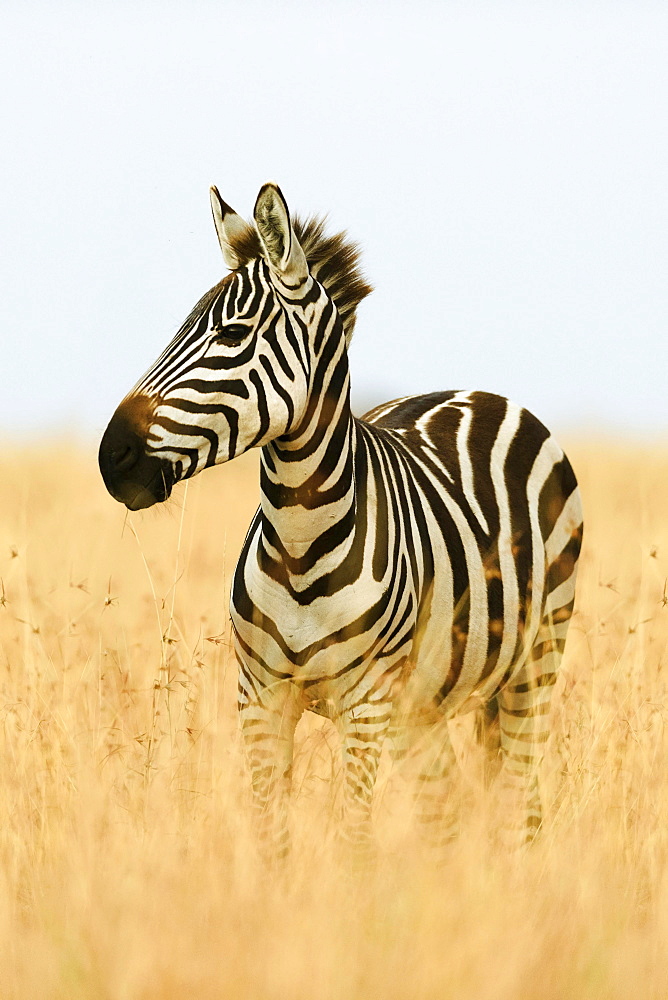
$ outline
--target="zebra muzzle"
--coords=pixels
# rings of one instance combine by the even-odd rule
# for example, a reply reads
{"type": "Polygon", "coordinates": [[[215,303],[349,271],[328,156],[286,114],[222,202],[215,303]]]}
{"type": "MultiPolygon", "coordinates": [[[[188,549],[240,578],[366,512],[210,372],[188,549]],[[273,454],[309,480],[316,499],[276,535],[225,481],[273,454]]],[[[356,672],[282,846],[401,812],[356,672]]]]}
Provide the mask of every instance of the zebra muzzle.
{"type": "Polygon", "coordinates": [[[170,462],[157,456],[148,454],[146,448],[148,422],[138,419],[140,409],[132,397],[122,403],[115,412],[103,436],[99,450],[99,466],[107,490],[113,497],[131,510],[143,509],[168,499],[176,476],[170,462]]]}

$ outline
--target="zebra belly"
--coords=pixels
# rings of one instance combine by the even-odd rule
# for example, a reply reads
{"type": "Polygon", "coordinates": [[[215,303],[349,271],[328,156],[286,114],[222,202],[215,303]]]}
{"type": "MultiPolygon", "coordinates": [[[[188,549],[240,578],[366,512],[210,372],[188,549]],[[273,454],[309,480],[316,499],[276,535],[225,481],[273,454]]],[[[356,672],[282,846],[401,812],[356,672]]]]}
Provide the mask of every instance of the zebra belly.
{"type": "MultiPolygon", "coordinates": [[[[429,596],[427,612],[419,614],[406,682],[396,714],[408,720],[447,717],[479,707],[496,693],[501,685],[507,682],[521,665],[536,636],[541,617],[540,607],[533,611],[526,593],[518,595],[518,612],[508,620],[490,618],[488,595],[489,560],[470,539],[467,554],[468,586],[467,590],[468,614],[462,614],[461,601],[454,598],[452,569],[448,556],[448,543],[437,523],[428,518],[435,569],[432,590],[429,596]],[[490,632],[495,630],[495,654],[490,659],[490,632]]],[[[537,543],[536,561],[539,565],[544,558],[544,551],[539,539],[537,543]]]]}

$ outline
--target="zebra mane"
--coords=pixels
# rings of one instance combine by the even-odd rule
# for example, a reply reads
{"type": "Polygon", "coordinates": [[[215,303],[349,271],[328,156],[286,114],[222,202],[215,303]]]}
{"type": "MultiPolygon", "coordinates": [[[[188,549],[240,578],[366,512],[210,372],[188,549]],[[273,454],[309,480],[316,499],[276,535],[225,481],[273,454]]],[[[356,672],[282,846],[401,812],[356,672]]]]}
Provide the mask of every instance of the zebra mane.
{"type": "MultiPolygon", "coordinates": [[[[365,280],[360,268],[360,250],[358,245],[347,237],[345,231],[328,236],[325,232],[325,219],[313,216],[304,220],[296,216],[292,221],[295,234],[303,250],[312,276],[323,285],[336,306],[344,327],[347,343],[350,344],[355,324],[357,306],[373,289],[365,280]]],[[[244,230],[234,235],[230,242],[242,266],[263,256],[260,240],[256,229],[250,222],[244,230]]]]}

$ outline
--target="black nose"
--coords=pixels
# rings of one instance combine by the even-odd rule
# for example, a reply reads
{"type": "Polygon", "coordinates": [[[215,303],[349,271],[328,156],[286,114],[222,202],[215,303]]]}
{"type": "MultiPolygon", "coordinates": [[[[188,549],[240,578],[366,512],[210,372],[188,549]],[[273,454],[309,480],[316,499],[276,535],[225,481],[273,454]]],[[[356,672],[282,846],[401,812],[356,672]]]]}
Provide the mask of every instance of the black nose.
{"type": "Polygon", "coordinates": [[[154,418],[155,402],[142,396],[131,396],[122,402],[114,414],[103,436],[99,451],[99,467],[107,489],[114,498],[134,510],[147,507],[168,497],[175,478],[171,464],[154,455],[147,454],[147,441],[149,430],[154,418]]]}
{"type": "Polygon", "coordinates": [[[103,436],[99,451],[99,463],[101,472],[108,489],[113,493],[112,487],[125,477],[136,465],[143,450],[147,432],[142,433],[142,429],[135,416],[134,409],[128,405],[128,401],[124,401],[115,412],[103,436]]]}
{"type": "Polygon", "coordinates": [[[118,444],[116,448],[112,447],[108,454],[109,462],[113,470],[118,473],[127,473],[136,464],[140,454],[139,447],[134,443],[129,441],[124,444],[122,442],[118,444]]]}

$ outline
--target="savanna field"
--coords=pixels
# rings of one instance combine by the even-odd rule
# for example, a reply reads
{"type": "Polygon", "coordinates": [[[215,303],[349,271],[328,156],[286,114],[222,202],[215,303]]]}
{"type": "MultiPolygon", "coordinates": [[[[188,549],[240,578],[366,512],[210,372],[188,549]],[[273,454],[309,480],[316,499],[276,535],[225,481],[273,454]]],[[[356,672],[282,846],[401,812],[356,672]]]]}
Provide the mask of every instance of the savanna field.
{"type": "Polygon", "coordinates": [[[542,1000],[668,997],[668,447],[565,441],[584,496],[585,534],[577,607],[553,704],[553,727],[541,773],[546,820],[538,843],[517,858],[502,850],[494,836],[494,802],[482,789],[480,756],[469,715],[454,723],[464,805],[461,836],[439,860],[428,856],[411,825],[411,787],[388,761],[379,778],[376,799],[377,861],[372,871],[343,870],[332,845],[338,805],[339,760],[336,733],[325,720],[306,714],[298,728],[292,819],[294,850],[285,872],[269,874],[253,851],[248,790],[235,710],[236,669],[231,651],[227,593],[236,558],[258,498],[256,454],[200,475],[163,507],[132,515],[106,495],[92,447],[56,442],[41,448],[5,443],[0,461],[0,737],[3,745],[0,796],[0,1000],[158,1000],[232,998],[236,1000],[542,1000]]]}

